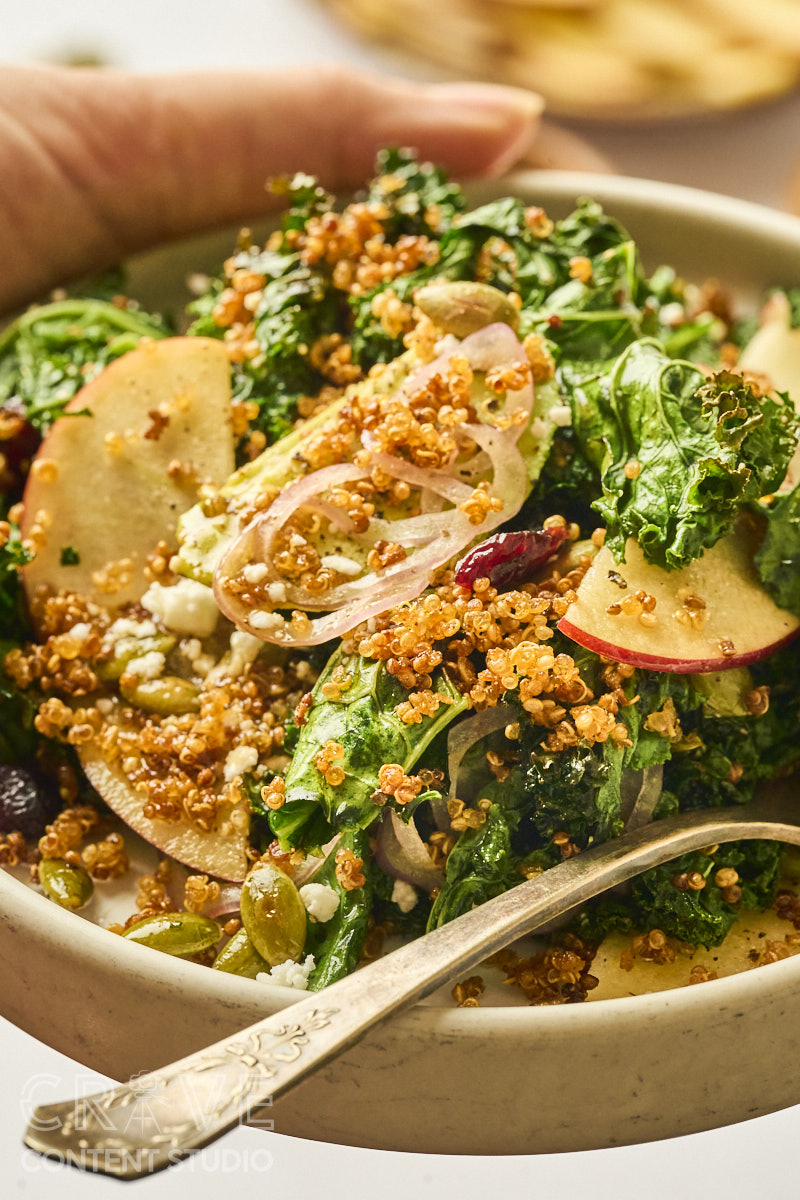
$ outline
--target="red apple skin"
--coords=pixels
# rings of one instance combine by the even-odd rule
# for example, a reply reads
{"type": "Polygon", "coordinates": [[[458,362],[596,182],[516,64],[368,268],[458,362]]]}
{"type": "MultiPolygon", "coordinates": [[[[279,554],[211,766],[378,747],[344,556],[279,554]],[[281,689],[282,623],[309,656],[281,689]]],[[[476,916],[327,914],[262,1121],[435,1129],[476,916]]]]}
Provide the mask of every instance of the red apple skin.
{"type": "Polygon", "coordinates": [[[571,623],[567,614],[558,624],[559,631],[584,648],[613,661],[656,672],[683,674],[711,673],[750,665],[772,655],[791,643],[800,634],[800,628],[796,629],[780,641],[765,647],[731,656],[702,659],[674,660],[657,655],[650,655],[628,650],[592,635],[571,623]]]}
{"type": "Polygon", "coordinates": [[[647,561],[634,539],[626,541],[624,563],[616,562],[607,546],[599,550],[578,588],[576,598],[558,624],[559,631],[583,647],[608,659],[651,671],[684,674],[698,674],[745,667],[777,652],[800,633],[800,618],[778,607],[762,586],[752,558],[759,541],[759,527],[742,520],[734,531],[680,570],[667,571],[647,561]],[[627,613],[621,606],[626,596],[647,595],[652,603],[646,614],[627,613]],[[683,604],[694,596],[703,619],[696,623],[683,604]],[[731,654],[722,653],[726,642],[731,654]]]}

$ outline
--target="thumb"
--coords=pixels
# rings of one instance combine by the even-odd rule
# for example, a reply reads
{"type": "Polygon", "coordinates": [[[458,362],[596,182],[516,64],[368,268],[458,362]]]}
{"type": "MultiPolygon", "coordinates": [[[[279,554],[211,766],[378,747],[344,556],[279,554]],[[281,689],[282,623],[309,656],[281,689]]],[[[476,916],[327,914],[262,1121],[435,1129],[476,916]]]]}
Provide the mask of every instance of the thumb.
{"type": "Polygon", "coordinates": [[[263,187],[267,176],[304,170],[332,188],[359,184],[369,176],[377,149],[384,145],[409,144],[461,177],[501,173],[525,152],[534,137],[543,103],[537,95],[522,90],[481,84],[418,84],[327,67],[268,73],[210,73],[145,77],[115,72],[8,68],[0,79],[0,159],[5,187],[0,209],[0,258],[7,266],[0,288],[0,308],[33,296],[54,283],[112,263],[122,255],[157,242],[264,212],[275,202],[263,187]]]}

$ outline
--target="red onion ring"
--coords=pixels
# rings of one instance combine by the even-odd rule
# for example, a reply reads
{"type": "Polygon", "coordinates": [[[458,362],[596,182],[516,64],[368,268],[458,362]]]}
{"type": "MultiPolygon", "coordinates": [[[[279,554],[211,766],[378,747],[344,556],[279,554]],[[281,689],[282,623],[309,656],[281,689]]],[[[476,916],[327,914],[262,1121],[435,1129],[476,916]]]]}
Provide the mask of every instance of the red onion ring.
{"type": "Polygon", "coordinates": [[[389,809],[384,812],[376,835],[375,856],[379,866],[389,875],[418,887],[427,894],[444,884],[444,875],[433,863],[412,818],[406,824],[393,809],[389,809]]]}

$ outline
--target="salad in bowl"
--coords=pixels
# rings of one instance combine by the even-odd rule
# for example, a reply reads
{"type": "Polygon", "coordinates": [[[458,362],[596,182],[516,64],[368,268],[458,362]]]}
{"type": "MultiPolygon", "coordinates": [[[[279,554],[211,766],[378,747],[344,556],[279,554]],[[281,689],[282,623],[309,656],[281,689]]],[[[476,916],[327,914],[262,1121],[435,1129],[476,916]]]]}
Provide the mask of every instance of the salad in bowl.
{"type": "MultiPolygon", "coordinates": [[[[364,194],[342,207],[307,175],[277,182],[288,203],[280,228],[261,246],[245,231],[217,277],[193,277],[187,323],[144,312],[116,277],[32,308],[0,334],[0,433],[3,455],[0,857],[70,910],[123,879],[129,907],[109,928],[126,939],[261,981],[317,991],[381,951],[386,934],[414,938],[594,844],[677,811],[740,803],[799,763],[800,495],[797,490],[798,296],[774,291],[756,319],[736,315],[719,285],[688,285],[666,266],[647,276],[626,229],[589,199],[562,221],[511,196],[468,211],[461,189],[407,151],[385,151],[364,194]],[[141,838],[159,850],[157,865],[138,876],[130,861],[141,838]]],[[[610,937],[626,939],[620,963],[667,962],[722,943],[742,911],[773,909],[789,931],[749,963],[794,953],[800,905],[781,879],[793,869],[774,842],[714,845],[643,873],[626,890],[590,903],[529,953],[506,952],[492,965],[531,1003],[581,1002],[598,986],[592,963],[610,937]]],[[[458,1004],[478,1005],[485,983],[477,976],[453,988],[458,1004]]],[[[710,977],[687,963],[685,983],[710,977]]]]}

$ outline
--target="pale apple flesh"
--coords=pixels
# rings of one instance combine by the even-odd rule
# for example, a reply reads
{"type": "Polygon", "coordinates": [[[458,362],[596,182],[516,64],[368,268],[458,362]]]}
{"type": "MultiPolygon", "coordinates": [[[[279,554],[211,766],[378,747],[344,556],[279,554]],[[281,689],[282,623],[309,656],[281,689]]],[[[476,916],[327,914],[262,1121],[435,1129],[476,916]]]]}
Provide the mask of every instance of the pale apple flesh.
{"type": "Polygon", "coordinates": [[[45,541],[22,574],[28,595],[40,586],[73,591],[104,606],[113,608],[139,598],[147,585],[143,572],[146,557],[161,539],[174,543],[177,518],[195,502],[198,480],[222,483],[234,468],[234,441],[231,422],[230,365],[224,344],[212,339],[181,337],[152,342],[121,357],[107,367],[75,396],[43,441],[32,467],[23,497],[22,537],[29,537],[37,524],[45,526],[45,541]],[[122,575],[130,581],[114,591],[108,566],[129,560],[122,575]],[[67,546],[78,555],[78,563],[61,562],[67,546]],[[189,479],[173,468],[177,462],[192,467],[189,479]]]}
{"type": "Polygon", "coordinates": [[[145,797],[137,791],[119,767],[110,760],[96,743],[90,742],[79,747],[78,753],[81,765],[89,781],[110,807],[130,828],[165,854],[195,871],[238,883],[244,879],[248,865],[246,854],[248,843],[246,822],[243,829],[232,822],[233,807],[228,805],[220,811],[217,828],[206,834],[184,816],[176,821],[147,818],[144,814],[145,797]]]}
{"type": "MultiPolygon", "coordinates": [[[[25,487],[22,532],[26,537],[46,513],[46,540],[22,575],[29,599],[40,586],[54,592],[67,589],[110,609],[119,609],[140,597],[149,584],[143,572],[146,558],[161,539],[173,545],[178,517],[195,502],[199,481],[224,482],[234,468],[234,440],[231,417],[230,366],[224,343],[210,339],[181,337],[149,343],[116,360],[79,392],[43,441],[25,487]],[[106,591],[101,582],[110,561],[130,560],[126,586],[106,591]],[[75,565],[62,564],[62,550],[69,545],[80,559],[75,565]],[[176,462],[192,468],[189,473],[168,470],[176,462]]],[[[216,828],[206,834],[184,816],[177,822],[147,818],[143,811],[145,799],[95,741],[79,747],[79,758],[89,780],[111,809],[132,829],[164,853],[196,871],[239,882],[247,870],[247,805],[235,824],[230,803],[223,806],[216,828]]]]}
{"type": "Polygon", "coordinates": [[[712,672],[742,667],[773,654],[799,633],[800,619],[778,607],[762,587],[752,561],[753,543],[746,530],[739,528],[681,570],[668,571],[647,562],[634,539],[627,541],[624,564],[616,562],[607,547],[599,551],[579,586],[577,598],[558,624],[559,631],[580,645],[604,657],[652,671],[687,674],[712,672]],[[641,590],[655,599],[654,623],[617,609],[625,599],[641,590]],[[696,598],[706,606],[698,607],[696,598]]]}

